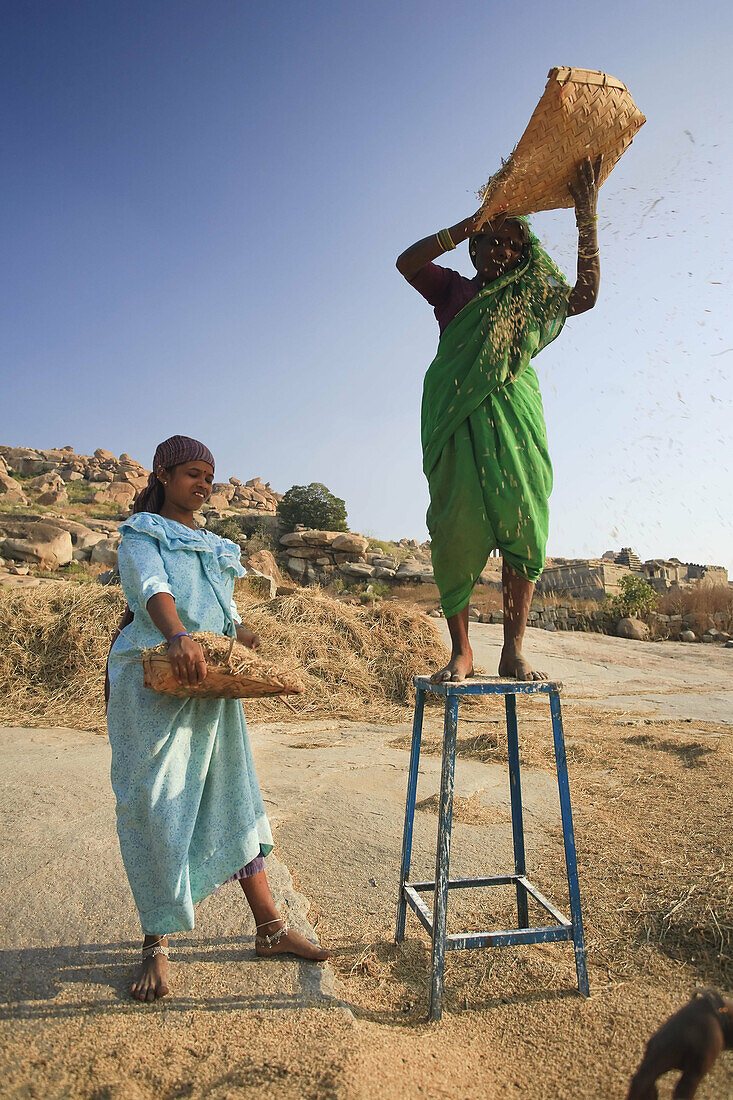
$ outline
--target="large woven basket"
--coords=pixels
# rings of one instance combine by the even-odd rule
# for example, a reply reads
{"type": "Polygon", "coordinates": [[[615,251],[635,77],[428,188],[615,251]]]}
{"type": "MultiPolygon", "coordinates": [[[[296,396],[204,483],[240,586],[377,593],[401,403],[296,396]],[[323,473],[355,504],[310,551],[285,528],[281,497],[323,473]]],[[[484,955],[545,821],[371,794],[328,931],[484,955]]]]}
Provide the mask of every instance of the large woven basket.
{"type": "Polygon", "coordinates": [[[482,194],[481,225],[499,212],[509,215],[520,215],[558,208],[571,208],[574,204],[567,185],[575,179],[579,163],[586,157],[594,158],[603,153],[600,183],[604,182],[646,119],[636,106],[624,83],[602,72],[566,67],[557,67],[550,70],[546,87],[525,131],[510,157],[489,181],[482,194]]]}
{"type": "Polygon", "coordinates": [[[181,684],[175,677],[170,661],[166,654],[154,648],[142,652],[143,682],[145,687],[167,694],[179,697],[210,698],[253,698],[271,695],[297,694],[303,692],[303,684],[298,675],[284,670],[268,668],[263,662],[253,659],[251,667],[235,672],[223,665],[207,660],[207,676],[197,685],[181,684]]]}

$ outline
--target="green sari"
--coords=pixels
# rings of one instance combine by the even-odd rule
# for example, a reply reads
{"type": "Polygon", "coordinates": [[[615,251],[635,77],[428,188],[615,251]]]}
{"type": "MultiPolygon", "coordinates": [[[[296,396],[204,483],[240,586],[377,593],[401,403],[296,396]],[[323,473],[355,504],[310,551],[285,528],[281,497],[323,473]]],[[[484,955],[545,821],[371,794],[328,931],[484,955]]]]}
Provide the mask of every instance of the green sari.
{"type": "Polygon", "coordinates": [[[440,339],[437,354],[425,376],[422,405],[423,468],[429,484],[430,498],[427,521],[432,543],[433,570],[447,618],[464,608],[492,549],[498,548],[513,571],[533,582],[543,569],[549,521],[548,499],[553,485],[539,381],[529,361],[559,334],[566,319],[570,289],[558,268],[530,233],[530,243],[518,268],[484,287],[447,326],[440,339]]]}

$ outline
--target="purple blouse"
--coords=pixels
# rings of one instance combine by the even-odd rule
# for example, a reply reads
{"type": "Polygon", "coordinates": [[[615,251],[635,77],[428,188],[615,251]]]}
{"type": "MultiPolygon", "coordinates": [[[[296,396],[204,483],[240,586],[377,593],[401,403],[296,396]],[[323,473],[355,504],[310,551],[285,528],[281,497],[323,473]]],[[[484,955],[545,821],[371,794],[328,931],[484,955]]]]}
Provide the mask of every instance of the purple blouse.
{"type": "Polygon", "coordinates": [[[479,275],[470,280],[455,271],[430,262],[423,266],[409,282],[433,306],[441,335],[447,326],[455,317],[483,288],[479,275]]]}

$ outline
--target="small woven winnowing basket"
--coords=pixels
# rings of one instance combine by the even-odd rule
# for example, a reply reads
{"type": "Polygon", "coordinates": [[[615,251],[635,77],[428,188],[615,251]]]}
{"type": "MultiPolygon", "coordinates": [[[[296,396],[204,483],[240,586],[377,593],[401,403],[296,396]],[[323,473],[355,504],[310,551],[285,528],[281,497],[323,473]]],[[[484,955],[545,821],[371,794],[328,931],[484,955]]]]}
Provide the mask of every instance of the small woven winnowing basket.
{"type": "Polygon", "coordinates": [[[636,106],[624,83],[601,72],[567,67],[557,67],[550,70],[545,90],[521,139],[509,158],[489,181],[483,192],[480,225],[501,211],[509,215],[520,215],[558,208],[569,208],[575,205],[567,185],[576,178],[578,164],[586,157],[594,158],[603,153],[603,162],[599,183],[603,183],[646,119],[636,106]]]}
{"type": "Polygon", "coordinates": [[[268,667],[265,663],[253,657],[244,668],[234,671],[229,666],[232,649],[223,661],[220,654],[211,652],[203,639],[192,633],[194,639],[201,640],[207,665],[207,675],[203,681],[193,686],[182,684],[175,677],[169,658],[159,648],[144,650],[141,655],[144,686],[163,693],[179,697],[235,699],[300,693],[305,689],[297,673],[268,667]]]}

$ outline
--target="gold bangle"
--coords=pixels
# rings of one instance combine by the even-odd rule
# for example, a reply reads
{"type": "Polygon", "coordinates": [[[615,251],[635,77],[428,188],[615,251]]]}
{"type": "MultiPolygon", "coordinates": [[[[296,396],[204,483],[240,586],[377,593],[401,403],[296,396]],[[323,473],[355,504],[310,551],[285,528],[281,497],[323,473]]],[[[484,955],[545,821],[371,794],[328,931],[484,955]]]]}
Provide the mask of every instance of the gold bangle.
{"type": "Polygon", "coordinates": [[[596,250],[590,252],[578,251],[578,257],[585,259],[590,259],[599,256],[599,248],[594,249],[596,250]]]}
{"type": "Polygon", "coordinates": [[[447,229],[442,229],[435,235],[442,252],[445,252],[450,250],[454,250],[456,246],[451,237],[449,230],[447,229]]]}

